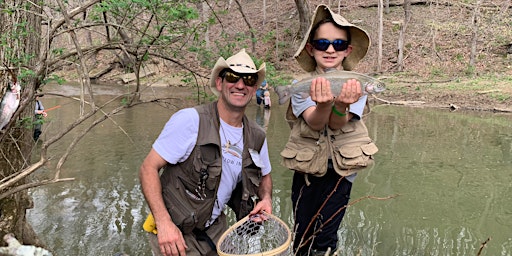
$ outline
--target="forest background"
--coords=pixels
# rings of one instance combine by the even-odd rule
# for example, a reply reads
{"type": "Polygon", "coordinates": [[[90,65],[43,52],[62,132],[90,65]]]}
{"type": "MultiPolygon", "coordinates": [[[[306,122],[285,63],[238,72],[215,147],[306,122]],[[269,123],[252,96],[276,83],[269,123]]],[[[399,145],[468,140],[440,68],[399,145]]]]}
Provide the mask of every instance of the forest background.
{"type": "MultiPolygon", "coordinates": [[[[96,125],[126,108],[153,102],[173,102],[173,98],[140,99],[140,91],[148,86],[191,86],[190,99],[198,103],[213,100],[207,84],[210,71],[219,56],[227,57],[245,47],[258,64],[267,62],[269,84],[276,86],[288,84],[294,75],[303,72],[292,58],[307,28],[312,13],[317,4],[326,4],[353,23],[363,28],[370,34],[372,45],[367,55],[354,71],[373,75],[386,82],[388,90],[372,100],[377,103],[489,111],[512,112],[512,2],[503,0],[406,1],[372,0],[337,1],[277,0],[206,0],[176,1],[154,0],[48,0],[44,1],[0,0],[0,99],[4,96],[9,81],[16,77],[23,86],[20,104],[9,123],[0,133],[0,211],[0,236],[11,232],[25,244],[43,245],[25,219],[26,210],[32,206],[27,190],[36,186],[72,180],[61,177],[61,168],[77,143],[96,125]],[[80,98],[72,98],[80,103],[81,109],[74,123],[65,128],[63,132],[39,144],[33,144],[31,131],[35,95],[45,93],[44,86],[49,83],[74,83],[81,91],[80,98]],[[44,180],[32,180],[27,178],[47,163],[50,146],[72,130],[79,127],[83,130],[59,159],[52,176],[44,180]],[[94,97],[94,85],[99,83],[129,85],[130,92],[104,105],[97,104],[94,97]],[[39,161],[32,163],[28,160],[34,146],[41,147],[39,161]],[[94,114],[101,113],[107,104],[119,104],[99,118],[94,114]],[[83,121],[91,120],[86,127],[83,121]]],[[[65,97],[54,92],[54,96],[65,97]]]]}

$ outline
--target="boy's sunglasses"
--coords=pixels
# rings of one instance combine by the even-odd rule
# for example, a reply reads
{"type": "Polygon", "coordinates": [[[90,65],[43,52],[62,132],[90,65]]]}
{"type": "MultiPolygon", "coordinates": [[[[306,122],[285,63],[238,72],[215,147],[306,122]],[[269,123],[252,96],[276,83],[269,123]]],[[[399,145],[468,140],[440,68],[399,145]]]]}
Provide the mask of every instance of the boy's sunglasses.
{"type": "Polygon", "coordinates": [[[250,87],[255,86],[258,80],[258,75],[256,74],[243,74],[237,73],[230,71],[224,71],[220,76],[228,82],[231,83],[236,83],[241,79],[242,79],[245,85],[250,87]]]}
{"type": "Polygon", "coordinates": [[[343,51],[347,49],[349,45],[349,42],[341,39],[336,39],[332,41],[330,41],[326,39],[320,39],[316,40],[312,40],[311,45],[317,50],[322,51],[326,51],[332,43],[334,49],[337,51],[343,51]]]}

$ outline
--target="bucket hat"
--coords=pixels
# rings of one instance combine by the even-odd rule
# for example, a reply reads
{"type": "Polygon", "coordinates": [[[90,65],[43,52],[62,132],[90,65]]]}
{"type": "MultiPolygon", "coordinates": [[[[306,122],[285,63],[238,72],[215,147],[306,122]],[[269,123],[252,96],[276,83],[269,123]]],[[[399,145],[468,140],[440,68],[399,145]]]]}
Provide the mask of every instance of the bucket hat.
{"type": "Polygon", "coordinates": [[[246,53],[245,49],[242,49],[236,54],[226,59],[219,57],[212,71],[210,79],[210,86],[213,93],[217,96],[219,96],[219,92],[216,87],[216,83],[215,82],[221,71],[228,68],[235,72],[245,74],[258,73],[258,79],[256,85],[261,84],[265,79],[266,66],[265,63],[260,65],[259,69],[257,69],[251,57],[246,53]]]}
{"type": "Polygon", "coordinates": [[[314,36],[312,29],[321,21],[327,19],[331,19],[340,26],[347,27],[351,36],[349,44],[353,47],[351,53],[343,60],[342,65],[344,69],[349,71],[353,69],[357,64],[366,54],[370,45],[370,39],[367,32],[361,28],[350,23],[342,16],[333,12],[325,5],[318,5],[312,18],[311,23],[303,40],[298,50],[295,54],[294,57],[303,69],[308,72],[314,71],[316,67],[316,62],[314,58],[310,56],[306,49],[306,44],[312,40],[314,36]]]}

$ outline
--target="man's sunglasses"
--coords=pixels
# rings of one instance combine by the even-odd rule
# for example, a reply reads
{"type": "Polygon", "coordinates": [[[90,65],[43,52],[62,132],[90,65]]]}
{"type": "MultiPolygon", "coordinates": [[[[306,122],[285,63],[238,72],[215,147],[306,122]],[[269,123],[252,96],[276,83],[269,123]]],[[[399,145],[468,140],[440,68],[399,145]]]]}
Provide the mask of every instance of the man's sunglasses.
{"type": "Polygon", "coordinates": [[[334,49],[337,51],[343,51],[347,49],[349,45],[349,42],[341,39],[336,39],[332,41],[330,41],[326,39],[320,39],[316,40],[312,40],[311,45],[317,50],[322,51],[326,51],[332,43],[334,49]]]}
{"type": "Polygon", "coordinates": [[[256,74],[243,74],[237,73],[230,71],[224,71],[219,75],[229,83],[236,83],[241,79],[242,79],[245,85],[248,86],[255,86],[258,80],[258,75],[256,74]]]}

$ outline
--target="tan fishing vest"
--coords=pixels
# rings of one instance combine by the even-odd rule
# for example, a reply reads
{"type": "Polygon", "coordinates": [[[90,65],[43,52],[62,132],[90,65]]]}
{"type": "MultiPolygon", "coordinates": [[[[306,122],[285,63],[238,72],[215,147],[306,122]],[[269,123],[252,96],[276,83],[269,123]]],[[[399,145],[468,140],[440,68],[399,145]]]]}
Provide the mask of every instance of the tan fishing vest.
{"type": "Polygon", "coordinates": [[[298,118],[294,116],[290,102],[286,115],[286,119],[291,128],[289,139],[281,153],[282,159],[281,164],[291,170],[320,177],[324,175],[327,171],[328,158],[331,158],[336,172],[342,176],[348,176],[368,166],[373,163],[373,155],[379,151],[377,147],[369,136],[367,128],[362,120],[354,121],[350,121],[340,129],[333,130],[326,126],[323,130],[319,131],[312,130],[301,116],[298,118]]]}
{"type": "MultiPolygon", "coordinates": [[[[219,117],[217,109],[217,101],[209,104],[195,107],[200,117],[198,137],[196,144],[188,159],[181,163],[175,164],[167,164],[162,172],[160,177],[164,201],[173,221],[183,233],[188,234],[195,228],[203,230],[206,223],[210,218],[216,198],[221,176],[222,166],[221,144],[219,133],[219,117]]],[[[234,202],[237,215],[247,215],[247,208],[253,203],[251,199],[256,195],[262,176],[260,168],[255,165],[248,150],[250,148],[260,152],[265,138],[265,133],[255,122],[249,121],[245,115],[243,119],[244,127],[244,147],[242,155],[242,185],[238,195],[234,192],[232,196],[238,198],[234,202]]]]}

